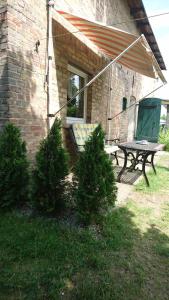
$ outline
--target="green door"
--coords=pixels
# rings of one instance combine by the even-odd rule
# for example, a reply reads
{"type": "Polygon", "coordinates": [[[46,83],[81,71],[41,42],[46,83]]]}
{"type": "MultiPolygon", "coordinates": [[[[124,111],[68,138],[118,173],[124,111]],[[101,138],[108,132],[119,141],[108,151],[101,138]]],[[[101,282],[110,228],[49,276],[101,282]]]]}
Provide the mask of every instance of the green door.
{"type": "Polygon", "coordinates": [[[136,140],[147,140],[150,142],[157,142],[158,140],[159,131],[160,125],[161,103],[161,99],[155,98],[146,98],[140,102],[139,105],[138,116],[137,127],[136,136],[136,140]]]}

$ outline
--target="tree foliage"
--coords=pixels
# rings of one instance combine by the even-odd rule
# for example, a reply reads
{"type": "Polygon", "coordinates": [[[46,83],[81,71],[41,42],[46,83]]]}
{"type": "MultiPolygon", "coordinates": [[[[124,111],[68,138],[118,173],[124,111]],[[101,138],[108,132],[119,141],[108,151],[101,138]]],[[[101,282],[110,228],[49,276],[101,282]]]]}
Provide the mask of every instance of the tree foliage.
{"type": "Polygon", "coordinates": [[[26,155],[26,144],[22,141],[20,131],[18,128],[11,123],[8,123],[0,135],[0,206],[3,208],[11,208],[14,206],[21,206],[24,202],[28,200],[29,175],[28,168],[28,163],[26,155]]]}
{"type": "Polygon", "coordinates": [[[161,128],[160,130],[159,137],[159,143],[166,145],[164,147],[164,149],[167,151],[169,151],[169,129],[165,128],[161,128]]]}
{"type": "Polygon", "coordinates": [[[116,187],[114,173],[112,163],[108,156],[104,150],[104,132],[99,124],[85,145],[85,151],[80,154],[79,160],[77,164],[75,173],[77,184],[76,196],[77,206],[78,212],[81,220],[85,223],[97,222],[97,221],[101,215],[102,210],[107,209],[110,205],[114,205],[116,198],[117,189],[116,187]]]}
{"type": "Polygon", "coordinates": [[[68,158],[67,154],[64,149],[62,143],[61,129],[61,125],[60,121],[56,119],[46,139],[41,142],[39,150],[36,156],[36,165],[33,174],[33,198],[36,208],[46,213],[53,213],[59,211],[64,205],[64,195],[65,187],[66,183],[65,178],[68,174],[68,158]]]}

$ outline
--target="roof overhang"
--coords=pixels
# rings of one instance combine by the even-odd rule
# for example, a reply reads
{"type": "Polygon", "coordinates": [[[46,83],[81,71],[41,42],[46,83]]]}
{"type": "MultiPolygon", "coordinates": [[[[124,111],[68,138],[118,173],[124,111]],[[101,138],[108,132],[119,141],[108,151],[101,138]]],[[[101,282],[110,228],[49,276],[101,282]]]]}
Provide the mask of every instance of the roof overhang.
{"type": "MultiPolygon", "coordinates": [[[[131,45],[139,37],[111,26],[107,26],[101,23],[85,19],[79,16],[74,15],[64,11],[56,11],[62,17],[57,18],[61,24],[63,23],[65,28],[67,23],[68,27],[67,29],[74,34],[80,34],[84,36],[89,41],[93,44],[103,53],[107,56],[114,60],[117,56],[131,45]],[[71,31],[69,25],[69,24],[71,24],[71,31]]],[[[165,84],[166,82],[159,65],[144,35],[143,34],[134,47],[133,47],[128,51],[119,59],[119,63],[132,70],[146,76],[153,78],[159,77],[165,84]]]]}
{"type": "Polygon", "coordinates": [[[128,4],[130,8],[130,12],[133,17],[134,18],[138,28],[139,28],[140,32],[143,33],[150,46],[151,50],[152,50],[161,69],[162,70],[166,70],[166,67],[162,56],[157,42],[147,16],[146,11],[144,7],[143,2],[142,0],[127,0],[128,4]]]}

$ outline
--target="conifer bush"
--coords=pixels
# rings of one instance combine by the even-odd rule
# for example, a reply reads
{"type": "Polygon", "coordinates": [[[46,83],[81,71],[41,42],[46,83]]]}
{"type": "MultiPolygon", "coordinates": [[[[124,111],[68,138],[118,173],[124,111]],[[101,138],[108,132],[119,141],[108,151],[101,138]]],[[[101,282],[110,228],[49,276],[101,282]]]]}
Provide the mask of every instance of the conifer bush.
{"type": "Polygon", "coordinates": [[[26,144],[22,141],[20,131],[16,126],[11,123],[7,123],[0,135],[0,208],[9,208],[21,206],[23,204],[28,200],[29,178],[29,174],[28,170],[29,164],[26,155],[27,154],[26,149],[26,144]]]}
{"type": "Polygon", "coordinates": [[[164,149],[167,151],[169,151],[169,129],[161,129],[159,135],[159,143],[166,145],[164,147],[164,149]]]}
{"type": "Polygon", "coordinates": [[[32,194],[34,203],[36,208],[41,211],[45,213],[54,213],[60,211],[64,206],[64,200],[66,181],[65,179],[68,174],[68,156],[65,150],[62,145],[61,126],[60,120],[56,119],[46,139],[41,142],[39,150],[36,156],[36,163],[35,168],[33,172],[33,185],[32,194]]]}
{"type": "Polygon", "coordinates": [[[86,143],[84,152],[81,153],[79,159],[77,163],[75,174],[75,179],[77,183],[76,196],[76,201],[78,213],[80,218],[85,224],[89,224],[93,222],[98,222],[101,216],[102,212],[106,210],[109,206],[113,206],[115,202],[116,198],[117,189],[116,187],[114,173],[112,163],[107,154],[104,150],[104,132],[99,124],[93,133],[86,143]]]}

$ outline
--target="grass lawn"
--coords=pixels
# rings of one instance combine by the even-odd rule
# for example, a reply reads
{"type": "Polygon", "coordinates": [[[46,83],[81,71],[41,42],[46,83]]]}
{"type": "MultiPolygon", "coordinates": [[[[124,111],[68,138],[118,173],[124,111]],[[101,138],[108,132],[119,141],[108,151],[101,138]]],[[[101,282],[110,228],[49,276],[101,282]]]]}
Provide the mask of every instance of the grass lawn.
{"type": "Polygon", "coordinates": [[[169,182],[168,184],[169,178],[169,154],[167,154],[162,157],[161,157],[156,166],[157,176],[155,175],[153,170],[151,168],[151,170],[148,174],[148,178],[150,178],[150,187],[148,187],[146,186],[144,178],[137,184],[136,189],[136,190],[145,192],[146,193],[158,193],[165,194],[169,196],[169,182]]]}
{"type": "Polygon", "coordinates": [[[88,229],[71,227],[65,223],[60,223],[53,219],[34,218],[23,216],[18,213],[0,214],[0,299],[9,300],[29,299],[34,300],[70,299],[89,300],[121,300],[147,300],[152,299],[162,300],[169,299],[169,174],[169,169],[165,167],[169,162],[169,157],[162,159],[157,170],[158,176],[150,175],[151,189],[146,188],[143,182],[139,183],[124,207],[118,208],[108,215],[104,226],[100,229],[92,227],[88,229]]]}

